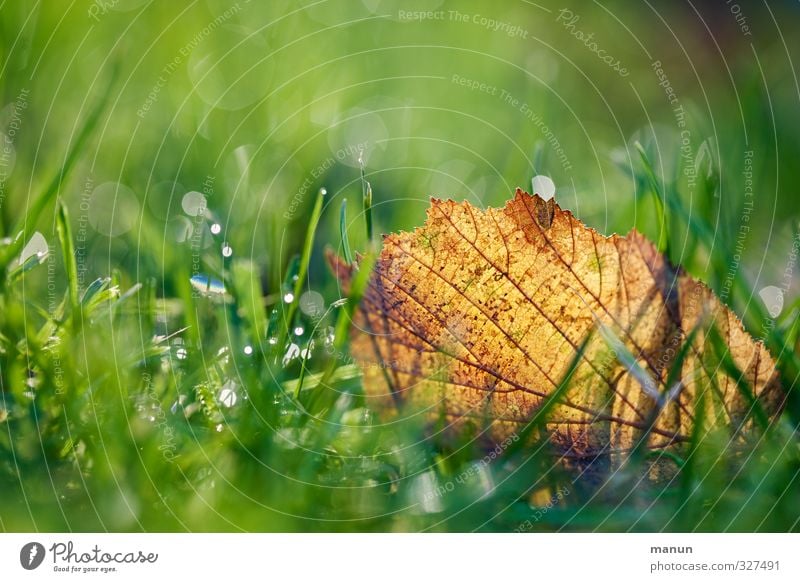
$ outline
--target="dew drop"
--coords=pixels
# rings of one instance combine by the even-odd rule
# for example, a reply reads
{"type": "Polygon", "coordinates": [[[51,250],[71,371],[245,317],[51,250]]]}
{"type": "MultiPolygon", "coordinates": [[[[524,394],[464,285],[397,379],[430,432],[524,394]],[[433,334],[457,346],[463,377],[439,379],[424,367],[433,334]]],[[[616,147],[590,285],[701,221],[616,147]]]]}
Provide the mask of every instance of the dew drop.
{"type": "Polygon", "coordinates": [[[174,402],[170,408],[170,412],[175,415],[181,407],[182,408],[186,399],[185,395],[180,395],[176,401],[174,402]]]}
{"type": "Polygon", "coordinates": [[[195,191],[190,191],[182,197],[181,205],[183,210],[188,216],[193,217],[201,216],[205,215],[207,208],[207,202],[206,198],[202,193],[195,191]]]}
{"type": "Polygon", "coordinates": [[[284,295],[283,299],[285,303],[290,303],[294,300],[294,296],[293,293],[289,292],[284,295]]]}
{"type": "Polygon", "coordinates": [[[302,335],[304,333],[304,329],[302,326],[298,326],[294,328],[294,334],[298,336],[302,335]]]}
{"type": "Polygon", "coordinates": [[[249,345],[246,345],[243,350],[245,355],[247,355],[249,356],[253,354],[253,347],[249,345]]]}
{"type": "Polygon", "coordinates": [[[229,379],[222,387],[218,395],[218,397],[220,404],[227,408],[233,407],[236,403],[238,398],[236,390],[236,383],[229,379]]]}
{"type": "Polygon", "coordinates": [[[543,200],[550,200],[555,194],[556,187],[553,181],[550,177],[543,175],[537,175],[532,180],[532,188],[533,192],[539,195],[543,200]]]}
{"type": "Polygon", "coordinates": [[[221,230],[221,226],[219,223],[215,223],[211,225],[210,230],[212,234],[216,235],[220,234],[221,230]]]}
{"type": "Polygon", "coordinates": [[[300,347],[296,344],[290,344],[284,357],[282,361],[283,365],[286,365],[294,359],[300,354],[300,347]]]}
{"type": "Polygon", "coordinates": [[[780,315],[784,307],[784,292],[781,288],[774,286],[768,286],[763,288],[759,291],[759,295],[768,311],[770,317],[775,318],[780,315]]]}
{"type": "Polygon", "coordinates": [[[17,262],[22,265],[32,257],[36,257],[37,262],[39,265],[48,254],[49,247],[46,239],[40,232],[36,231],[25,246],[22,251],[17,262]]]}
{"type": "Polygon", "coordinates": [[[203,275],[196,275],[191,277],[190,281],[192,286],[199,292],[205,295],[223,295],[226,291],[224,284],[219,280],[203,275]]]}
{"type": "Polygon", "coordinates": [[[311,317],[317,317],[323,314],[324,308],[324,300],[321,294],[315,291],[306,291],[299,297],[299,306],[302,312],[311,317]]]}
{"type": "Polygon", "coordinates": [[[233,250],[231,246],[227,243],[224,243],[222,250],[223,257],[229,257],[233,254],[233,250]]]}

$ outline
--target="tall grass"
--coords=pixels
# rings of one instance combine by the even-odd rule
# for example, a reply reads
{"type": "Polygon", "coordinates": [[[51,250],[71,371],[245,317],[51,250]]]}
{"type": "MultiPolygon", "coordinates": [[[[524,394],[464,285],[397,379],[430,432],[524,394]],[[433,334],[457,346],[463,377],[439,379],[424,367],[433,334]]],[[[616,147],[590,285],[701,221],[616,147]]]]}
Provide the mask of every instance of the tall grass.
{"type": "MultiPolygon", "coordinates": [[[[17,144],[17,164],[0,211],[0,319],[0,530],[225,531],[584,531],[796,531],[800,529],[798,351],[800,301],[788,305],[773,319],[756,295],[769,271],[746,270],[773,229],[798,230],[794,186],[800,182],[800,146],[793,123],[766,123],[763,111],[791,120],[795,110],[778,59],[762,58],[772,92],[766,95],[743,59],[724,64],[742,89],[735,99],[726,81],[713,80],[710,109],[703,115],[690,105],[691,87],[681,88],[694,136],[715,136],[718,149],[707,155],[693,193],[665,169],[679,153],[647,139],[650,117],[672,118],[647,62],[631,71],[650,106],[645,113],[630,108],[630,98],[580,43],[567,43],[558,27],[542,26],[540,44],[503,39],[490,31],[453,21],[418,26],[358,13],[348,26],[322,26],[325,15],[299,13],[253,32],[253,22],[274,22],[275,3],[251,3],[197,48],[198,56],[227,54],[226,33],[252,32],[258,57],[275,49],[275,75],[230,91],[257,100],[239,111],[214,107],[197,89],[190,62],[181,62],[143,119],[136,113],[161,73],[214,18],[215,2],[188,7],[153,2],[144,14],[110,11],[82,42],[86,12],[51,6],[29,15],[22,5],[9,7],[0,19],[5,65],[1,88],[7,104],[21,87],[31,87],[32,101],[17,144]],[[669,459],[679,470],[672,483],[635,486],[652,457],[646,449],[608,482],[582,479],[555,462],[542,427],[572,373],[520,438],[492,459],[470,439],[442,442],[426,439],[420,423],[381,423],[365,404],[361,371],[348,354],[348,328],[378,251],[378,234],[418,226],[429,196],[468,198],[495,205],[539,173],[555,179],[558,202],[607,234],[637,226],[674,261],[721,293],[729,273],[740,205],[740,150],[755,150],[759,190],[774,195],[776,221],[765,203],[726,301],[775,357],[789,398],[782,416],[732,452],[728,435],[697,424],[690,443],[669,459]],[[84,236],[81,195],[89,181],[127,183],[140,195],[137,222],[123,237],[84,236]],[[565,170],[539,128],[503,100],[451,82],[454,71],[498,87],[535,108],[569,152],[571,171],[565,170]],[[176,225],[185,227],[180,196],[212,183],[208,212],[196,224],[220,224],[224,231],[198,243],[176,241],[176,225]],[[291,218],[284,211],[307,174],[336,153],[350,128],[343,120],[369,121],[355,127],[374,143],[367,162],[346,158],[316,173],[291,218]],[[324,264],[326,245],[361,265],[349,293],[345,295],[324,264]],[[94,83],[106,75],[108,53],[134,54],[117,84],[94,83]],[[49,253],[16,260],[37,229],[53,240],[49,253]],[[569,59],[553,63],[547,46],[559,47],[569,59]],[[499,46],[503,59],[485,54],[486,46],[499,46]],[[74,116],[80,102],[92,103],[85,115],[74,116]],[[603,83],[588,92],[585,74],[603,83]],[[595,122],[608,106],[616,118],[595,122]]],[[[643,10],[633,15],[669,60],[683,54],[643,10]]],[[[598,35],[623,38],[599,7],[585,6],[583,23],[598,16],[598,35]]],[[[509,20],[539,25],[522,3],[505,8],[509,20]]],[[[716,338],[714,356],[734,380],[742,377],[716,338]]],[[[686,39],[688,53],[707,55],[708,45],[686,39]]],[[[486,4],[476,0],[459,9],[484,14],[486,4]]],[[[754,423],[765,425],[761,412],[753,410],[754,423]]]]}

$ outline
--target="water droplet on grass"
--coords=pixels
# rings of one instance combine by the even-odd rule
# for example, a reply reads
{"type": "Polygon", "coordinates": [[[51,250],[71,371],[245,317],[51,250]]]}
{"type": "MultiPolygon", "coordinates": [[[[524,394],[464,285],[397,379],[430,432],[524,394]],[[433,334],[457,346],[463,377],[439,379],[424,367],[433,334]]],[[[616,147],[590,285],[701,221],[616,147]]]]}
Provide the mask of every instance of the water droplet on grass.
{"type": "Polygon", "coordinates": [[[323,314],[324,306],[324,300],[321,294],[315,291],[307,291],[301,295],[299,299],[299,306],[302,312],[311,317],[317,317],[323,314]]]}
{"type": "Polygon", "coordinates": [[[211,225],[210,229],[212,234],[216,235],[220,234],[221,230],[221,226],[219,223],[215,223],[211,225]]]}
{"type": "Polygon", "coordinates": [[[28,242],[23,249],[18,260],[18,264],[24,264],[29,258],[35,258],[40,265],[47,256],[49,251],[49,247],[46,239],[39,231],[35,231],[28,242]]]}
{"type": "Polygon", "coordinates": [[[231,246],[227,243],[224,243],[222,249],[222,255],[227,258],[231,256],[232,256],[233,250],[231,246]]]}
{"type": "Polygon", "coordinates": [[[300,347],[296,344],[293,343],[289,345],[281,363],[285,366],[300,355],[300,347]]]}
{"type": "Polygon", "coordinates": [[[228,380],[222,387],[218,395],[218,397],[220,404],[227,408],[233,407],[236,403],[238,399],[236,390],[237,384],[231,380],[228,380]]]}
{"type": "Polygon", "coordinates": [[[290,303],[294,300],[294,296],[293,293],[289,292],[284,295],[283,300],[286,303],[290,303]]]}
{"type": "Polygon", "coordinates": [[[533,192],[539,195],[543,200],[550,200],[554,196],[556,188],[554,182],[550,177],[543,175],[537,175],[532,180],[532,188],[533,192]]]}
{"type": "Polygon", "coordinates": [[[223,295],[226,291],[224,284],[217,279],[209,277],[205,275],[195,275],[190,278],[191,284],[196,290],[205,295],[223,295]]]}
{"type": "Polygon", "coordinates": [[[206,213],[207,207],[207,202],[206,198],[202,193],[195,191],[190,191],[183,196],[181,203],[182,209],[188,216],[193,217],[202,216],[206,213]]]}
{"type": "Polygon", "coordinates": [[[180,395],[176,401],[171,405],[170,410],[171,414],[176,414],[180,408],[182,408],[184,403],[186,399],[185,395],[180,395]]]}
{"type": "Polygon", "coordinates": [[[775,318],[781,314],[784,306],[784,293],[781,288],[774,286],[768,286],[763,288],[759,291],[759,295],[768,311],[770,317],[775,318]]]}

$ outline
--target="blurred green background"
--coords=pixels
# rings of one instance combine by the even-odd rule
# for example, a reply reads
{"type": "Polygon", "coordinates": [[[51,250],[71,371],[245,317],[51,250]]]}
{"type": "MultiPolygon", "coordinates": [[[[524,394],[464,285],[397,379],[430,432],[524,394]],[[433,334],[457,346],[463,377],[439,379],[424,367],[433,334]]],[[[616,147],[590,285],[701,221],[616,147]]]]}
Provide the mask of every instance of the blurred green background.
{"type": "Polygon", "coordinates": [[[541,484],[536,467],[548,462],[526,455],[481,470],[502,487],[487,497],[480,479],[450,496],[435,492],[473,463],[470,451],[445,452],[415,435],[382,430],[359,404],[359,376],[344,364],[336,380],[354,392],[334,422],[305,420],[289,386],[301,375],[324,371],[341,292],[325,264],[324,247],[342,253],[341,204],[347,198],[345,228],[353,250],[366,251],[360,160],[374,195],[372,210],[377,234],[421,225],[430,195],[496,207],[538,175],[553,179],[556,201],[605,235],[637,228],[656,241],[660,234],[640,142],[672,217],[667,226],[670,258],[712,286],[742,316],[753,334],[794,351],[800,138],[796,124],[800,92],[795,64],[800,52],[793,36],[800,12],[797,2],[745,3],[607,2],[589,3],[362,0],[305,2],[97,0],[68,2],[5,2],[0,5],[1,88],[0,231],[7,245],[25,228],[24,273],[8,275],[2,289],[0,448],[0,530],[363,530],[566,529],[797,529],[797,446],[792,436],[735,466],[719,466],[724,448],[708,451],[706,479],[662,491],[638,491],[622,505],[612,492],[586,497],[564,474],[541,484]],[[301,298],[294,297],[292,257],[302,252],[317,191],[327,190],[301,298]],[[288,344],[269,345],[289,293],[300,302],[288,344]],[[57,196],[65,204],[75,249],[59,242],[57,196]],[[56,187],[40,213],[35,202],[55,179],[56,187]],[[78,138],[94,113],[100,116],[84,142],[78,138]],[[223,294],[207,285],[213,279],[226,287],[223,294]]]}

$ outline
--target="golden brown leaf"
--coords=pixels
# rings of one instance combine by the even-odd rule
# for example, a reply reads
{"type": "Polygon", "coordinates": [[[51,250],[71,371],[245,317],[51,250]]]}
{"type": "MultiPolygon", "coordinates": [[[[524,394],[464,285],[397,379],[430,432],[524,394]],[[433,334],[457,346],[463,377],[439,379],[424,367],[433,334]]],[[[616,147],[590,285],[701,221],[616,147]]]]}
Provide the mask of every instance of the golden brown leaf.
{"type": "MultiPolygon", "coordinates": [[[[552,442],[563,456],[581,458],[628,451],[649,427],[648,447],[669,448],[687,440],[695,423],[698,394],[705,390],[704,425],[742,427],[750,405],[735,381],[722,368],[709,343],[707,332],[713,324],[727,343],[731,357],[765,410],[775,412],[784,398],[773,361],[767,350],[744,330],[739,320],[707,287],[671,265],[644,236],[633,230],[628,236],[602,236],[553,203],[518,190],[504,208],[480,210],[467,203],[433,200],[423,228],[384,237],[383,249],[355,319],[351,353],[364,366],[364,384],[369,404],[389,417],[400,409],[444,421],[455,431],[471,425],[496,443],[524,427],[558,384],[588,333],[601,327],[606,332],[594,334],[562,400],[546,419],[552,442]],[[696,328],[696,333],[673,387],[664,385],[681,347],[696,328]],[[635,357],[639,367],[621,364],[609,332],[635,357]]],[[[333,258],[334,269],[346,289],[353,267],[333,258]]]]}

